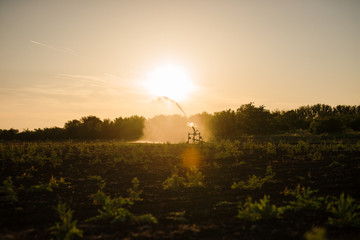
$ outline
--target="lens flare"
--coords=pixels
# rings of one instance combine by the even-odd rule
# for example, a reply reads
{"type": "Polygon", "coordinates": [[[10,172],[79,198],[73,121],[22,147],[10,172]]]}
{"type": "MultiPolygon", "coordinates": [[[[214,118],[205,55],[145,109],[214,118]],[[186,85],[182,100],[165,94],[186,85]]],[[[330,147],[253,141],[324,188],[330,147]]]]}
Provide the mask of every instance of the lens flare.
{"type": "Polygon", "coordinates": [[[184,167],[189,168],[198,167],[200,164],[202,160],[202,156],[199,151],[195,146],[192,146],[185,149],[182,155],[182,159],[184,167]]]}

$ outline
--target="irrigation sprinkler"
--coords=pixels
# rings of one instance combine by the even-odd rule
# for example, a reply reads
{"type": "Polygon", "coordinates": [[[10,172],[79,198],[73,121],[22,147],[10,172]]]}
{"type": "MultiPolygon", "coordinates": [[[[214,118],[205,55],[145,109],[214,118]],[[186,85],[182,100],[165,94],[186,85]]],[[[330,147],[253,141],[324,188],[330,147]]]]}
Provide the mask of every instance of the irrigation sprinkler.
{"type": "Polygon", "coordinates": [[[203,139],[200,132],[197,130],[196,130],[194,126],[191,126],[193,130],[193,132],[192,133],[188,132],[188,138],[187,143],[202,143],[203,141],[203,139]]]}
{"type": "MultiPolygon", "coordinates": [[[[188,136],[187,143],[203,143],[203,139],[199,131],[195,129],[194,124],[195,123],[188,123],[188,127],[189,125],[193,130],[193,132],[192,133],[188,132],[188,136]]],[[[181,110],[185,117],[189,120],[189,119],[185,112],[182,108],[177,102],[172,99],[169,98],[165,96],[163,96],[159,98],[161,99],[162,98],[175,104],[181,110]]]]}

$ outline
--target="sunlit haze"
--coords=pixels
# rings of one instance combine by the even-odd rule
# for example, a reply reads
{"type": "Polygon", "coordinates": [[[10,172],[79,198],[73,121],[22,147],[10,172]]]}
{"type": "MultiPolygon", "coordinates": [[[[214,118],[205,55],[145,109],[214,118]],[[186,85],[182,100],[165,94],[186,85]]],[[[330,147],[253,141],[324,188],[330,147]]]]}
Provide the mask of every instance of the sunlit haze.
{"type": "Polygon", "coordinates": [[[173,64],[166,64],[155,69],[149,73],[147,78],[145,82],[145,85],[148,89],[154,96],[159,97],[165,96],[177,101],[184,99],[194,90],[194,86],[191,80],[184,70],[180,67],[173,64]]]}
{"type": "Polygon", "coordinates": [[[304,105],[322,103],[334,106],[339,104],[360,105],[360,1],[356,0],[250,1],[246,0],[152,1],[97,1],[93,0],[63,1],[34,0],[30,1],[12,0],[0,2],[0,129],[16,128],[20,130],[58,126],[63,127],[66,121],[92,115],[103,119],[138,115],[151,118],[157,115],[182,114],[176,106],[166,101],[158,101],[158,97],[166,96],[177,101],[188,116],[205,111],[211,113],[228,109],[237,109],[240,105],[252,102],[272,110],[287,110],[304,105]]]}

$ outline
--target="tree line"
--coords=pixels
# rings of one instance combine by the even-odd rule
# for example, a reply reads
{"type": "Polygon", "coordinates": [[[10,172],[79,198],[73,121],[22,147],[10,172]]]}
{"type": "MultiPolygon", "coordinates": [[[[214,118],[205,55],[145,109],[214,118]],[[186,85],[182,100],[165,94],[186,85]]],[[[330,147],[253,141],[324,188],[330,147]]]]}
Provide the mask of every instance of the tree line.
{"type": "Polygon", "coordinates": [[[170,130],[181,129],[179,126],[184,125],[184,137],[189,129],[186,125],[188,121],[192,121],[199,125],[211,133],[212,136],[218,139],[235,139],[240,136],[249,135],[257,135],[276,134],[294,132],[298,130],[304,130],[316,134],[331,133],[329,134],[340,133],[349,130],[360,131],[360,106],[339,105],[335,107],[323,104],[318,104],[310,106],[303,106],[293,110],[283,111],[271,111],[266,109],[261,105],[257,107],[252,103],[241,105],[236,111],[230,109],[210,114],[205,112],[200,114],[193,115],[189,119],[179,116],[156,116],[151,119],[146,119],[141,116],[134,116],[127,118],[120,117],[113,120],[107,119],[102,120],[95,116],[91,116],[83,117],[79,120],[73,120],[66,122],[63,128],[58,127],[19,131],[16,129],[0,130],[0,139],[5,140],[35,140],[58,139],[118,139],[126,141],[131,141],[140,139],[143,136],[145,124],[152,135],[160,135],[161,131],[171,134],[170,130]]]}
{"type": "Polygon", "coordinates": [[[276,110],[271,112],[263,106],[256,107],[253,102],[241,106],[235,111],[231,109],[214,113],[209,119],[208,123],[214,137],[222,139],[234,139],[238,136],[247,135],[279,134],[280,133],[293,132],[297,130],[306,130],[314,134],[333,133],[340,133],[346,130],[360,131],[360,106],[355,106],[339,105],[335,107],[323,104],[318,104],[310,106],[303,106],[293,110],[283,111],[276,110]]]}
{"type": "Polygon", "coordinates": [[[57,127],[20,131],[16,129],[0,130],[0,139],[5,140],[41,140],[54,139],[58,140],[65,139],[83,139],[87,140],[96,139],[117,139],[127,141],[139,140],[143,134],[145,118],[138,116],[133,116],[126,118],[119,117],[113,120],[107,119],[102,120],[95,116],[86,116],[78,120],[76,119],[66,122],[63,128],[57,127]]]}

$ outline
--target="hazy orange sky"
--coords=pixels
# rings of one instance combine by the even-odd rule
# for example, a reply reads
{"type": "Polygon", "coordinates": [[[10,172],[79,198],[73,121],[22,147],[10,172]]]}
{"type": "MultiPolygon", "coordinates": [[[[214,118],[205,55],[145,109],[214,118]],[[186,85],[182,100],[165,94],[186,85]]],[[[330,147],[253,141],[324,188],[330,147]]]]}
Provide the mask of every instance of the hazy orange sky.
{"type": "Polygon", "coordinates": [[[20,1],[16,0],[0,0],[0,129],[17,128],[17,129],[62,126],[66,121],[90,115],[106,118],[127,117],[135,114],[150,117],[159,114],[182,114],[175,106],[155,98],[143,84],[149,73],[169,62],[182,68],[195,86],[190,94],[179,102],[188,115],[206,111],[210,113],[231,108],[235,109],[242,104],[252,102],[270,109],[289,109],[315,103],[360,105],[360,0],[306,0],[298,1],[288,0],[278,1],[236,0],[232,1],[190,0],[174,1],[142,0],[121,1],[79,0],[75,1],[35,0],[20,1]]]}

